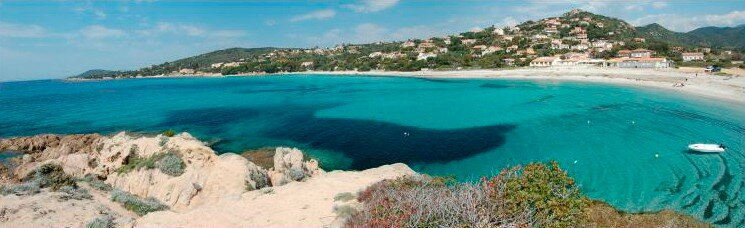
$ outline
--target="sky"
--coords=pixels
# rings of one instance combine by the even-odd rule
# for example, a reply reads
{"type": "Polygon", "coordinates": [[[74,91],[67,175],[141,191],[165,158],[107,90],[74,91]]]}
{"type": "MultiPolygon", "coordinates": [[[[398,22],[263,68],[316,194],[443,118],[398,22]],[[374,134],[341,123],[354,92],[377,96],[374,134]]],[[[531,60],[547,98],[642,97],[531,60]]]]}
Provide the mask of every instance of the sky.
{"type": "Polygon", "coordinates": [[[361,43],[422,38],[452,34],[493,25],[502,26],[558,15],[575,8],[622,19],[635,25],[644,25],[655,22],[675,31],[686,32],[702,26],[736,26],[745,23],[745,4],[741,1],[690,1],[686,0],[666,1],[631,0],[620,1],[600,0],[550,0],[490,1],[468,0],[461,1],[391,0],[319,1],[282,0],[278,1],[187,1],[141,0],[81,1],[68,0],[44,1],[18,1],[0,0],[0,81],[30,80],[67,77],[92,69],[130,70],[224,48],[237,47],[329,47],[341,43],[361,43]]]}

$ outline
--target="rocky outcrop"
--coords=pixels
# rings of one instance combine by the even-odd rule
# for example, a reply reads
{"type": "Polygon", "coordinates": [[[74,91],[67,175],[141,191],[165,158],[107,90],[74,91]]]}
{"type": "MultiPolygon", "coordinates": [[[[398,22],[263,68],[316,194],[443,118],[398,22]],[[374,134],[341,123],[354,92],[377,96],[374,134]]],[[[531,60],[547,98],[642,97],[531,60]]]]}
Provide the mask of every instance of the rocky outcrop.
{"type": "Polygon", "coordinates": [[[362,171],[340,171],[326,172],[320,169],[318,161],[306,158],[301,151],[295,148],[275,148],[270,162],[273,166],[268,169],[257,165],[240,155],[229,153],[219,155],[205,144],[187,133],[182,133],[171,137],[161,136],[133,136],[123,132],[112,136],[103,136],[95,134],[81,135],[43,135],[0,140],[0,148],[24,152],[23,158],[16,159],[7,172],[16,182],[49,162],[60,166],[66,174],[79,178],[94,178],[116,189],[144,198],[153,197],[170,208],[166,211],[152,212],[141,218],[109,199],[106,190],[95,190],[93,185],[80,185],[91,191],[92,199],[43,203],[43,199],[57,199],[57,193],[42,189],[42,195],[0,195],[0,202],[9,202],[12,208],[0,203],[0,226],[25,224],[32,226],[46,226],[50,224],[65,224],[69,226],[81,226],[83,222],[104,208],[107,216],[117,214],[128,218],[115,223],[140,226],[198,227],[219,225],[226,226],[284,225],[297,226],[319,226],[331,224],[336,218],[334,197],[339,194],[353,194],[380,180],[416,174],[403,163],[362,171]],[[23,211],[33,201],[33,211],[53,209],[52,217],[24,217],[22,213],[14,213],[3,221],[2,210],[23,211]],[[85,207],[67,211],[61,208],[81,204],[85,207]],[[166,157],[171,158],[168,163],[164,162],[166,157]]]}
{"type": "Polygon", "coordinates": [[[253,190],[265,187],[282,185],[294,181],[299,181],[323,172],[318,166],[318,162],[314,160],[304,160],[301,150],[290,148],[276,148],[274,160],[277,165],[273,168],[268,170],[258,166],[236,154],[228,154],[218,155],[202,142],[187,133],[183,133],[170,137],[160,135],[152,137],[132,136],[123,132],[109,137],[96,134],[82,135],[43,135],[8,139],[0,141],[0,149],[18,150],[26,153],[12,173],[19,179],[27,175],[42,164],[53,163],[60,165],[66,173],[76,177],[92,175],[102,179],[115,188],[143,197],[153,197],[175,210],[183,210],[211,198],[233,195],[239,195],[248,190],[253,190]],[[148,163],[142,160],[152,159],[164,153],[178,154],[184,165],[183,172],[177,176],[172,176],[154,167],[141,167],[134,162],[148,163]]]}

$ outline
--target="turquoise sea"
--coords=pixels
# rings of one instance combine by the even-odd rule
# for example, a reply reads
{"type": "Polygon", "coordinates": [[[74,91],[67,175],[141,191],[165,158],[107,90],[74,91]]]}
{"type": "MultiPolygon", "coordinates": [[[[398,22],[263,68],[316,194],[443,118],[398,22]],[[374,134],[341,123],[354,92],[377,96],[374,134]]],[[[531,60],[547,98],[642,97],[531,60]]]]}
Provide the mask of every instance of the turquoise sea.
{"type": "Polygon", "coordinates": [[[580,184],[585,194],[630,212],[653,211],[670,208],[722,226],[745,226],[745,110],[742,106],[697,98],[655,89],[550,81],[424,79],[418,78],[313,76],[299,76],[167,79],[142,79],[74,82],[55,80],[0,83],[0,137],[20,136],[44,133],[111,133],[119,131],[158,132],[167,129],[186,131],[209,143],[219,152],[237,152],[265,146],[296,146],[321,160],[324,169],[363,169],[402,161],[420,172],[436,175],[453,175],[463,181],[472,181],[483,175],[495,174],[504,167],[536,161],[557,160],[580,184]],[[686,151],[686,145],[697,142],[722,143],[729,147],[724,154],[702,154],[686,151]]]}

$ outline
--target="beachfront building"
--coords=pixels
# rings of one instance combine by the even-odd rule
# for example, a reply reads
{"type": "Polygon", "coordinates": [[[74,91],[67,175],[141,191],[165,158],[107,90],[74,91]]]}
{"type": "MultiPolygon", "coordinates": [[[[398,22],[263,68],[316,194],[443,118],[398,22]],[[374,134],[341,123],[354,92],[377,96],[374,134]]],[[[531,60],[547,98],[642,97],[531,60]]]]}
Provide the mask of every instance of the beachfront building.
{"type": "Polygon", "coordinates": [[[612,67],[625,68],[668,68],[672,66],[672,62],[664,58],[655,58],[649,57],[635,58],[624,57],[620,58],[617,58],[606,61],[606,66],[612,67]]]}
{"type": "Polygon", "coordinates": [[[648,58],[652,56],[654,52],[650,50],[642,49],[637,49],[633,50],[622,50],[618,51],[618,57],[641,58],[648,58]]]}
{"type": "Polygon", "coordinates": [[[556,64],[560,59],[561,58],[557,57],[551,56],[553,57],[540,57],[535,59],[531,61],[529,65],[532,67],[550,67],[556,64]]]}
{"type": "Polygon", "coordinates": [[[683,53],[681,54],[683,61],[687,62],[690,61],[703,61],[704,59],[704,54],[699,52],[697,53],[683,53]]]}

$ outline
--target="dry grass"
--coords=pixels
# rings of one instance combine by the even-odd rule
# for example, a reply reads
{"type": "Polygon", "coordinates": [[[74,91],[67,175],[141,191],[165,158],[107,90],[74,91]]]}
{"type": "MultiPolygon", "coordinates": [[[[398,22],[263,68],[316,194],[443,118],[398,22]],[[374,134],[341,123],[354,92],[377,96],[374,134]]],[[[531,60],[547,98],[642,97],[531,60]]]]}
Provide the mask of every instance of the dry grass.
{"type": "Polygon", "coordinates": [[[587,222],[586,227],[679,227],[700,228],[711,227],[711,226],[692,217],[681,214],[670,210],[666,210],[655,213],[644,213],[636,214],[620,212],[611,206],[603,202],[597,201],[593,201],[586,212],[587,222]]]}
{"type": "Polygon", "coordinates": [[[245,151],[240,155],[257,165],[266,169],[270,169],[274,167],[274,163],[273,159],[275,152],[276,148],[272,147],[265,147],[257,149],[245,151]]]}

